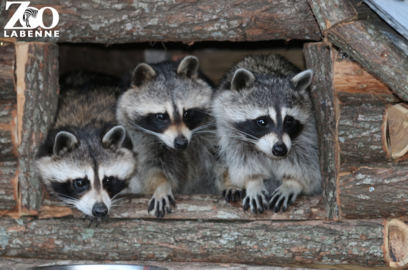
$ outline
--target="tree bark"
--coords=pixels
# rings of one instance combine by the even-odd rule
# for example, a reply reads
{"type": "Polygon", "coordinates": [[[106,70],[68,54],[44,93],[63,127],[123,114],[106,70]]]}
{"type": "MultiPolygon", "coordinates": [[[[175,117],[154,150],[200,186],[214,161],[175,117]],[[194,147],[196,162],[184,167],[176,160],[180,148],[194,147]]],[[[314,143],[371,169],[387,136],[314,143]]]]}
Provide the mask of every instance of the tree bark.
{"type": "Polygon", "coordinates": [[[384,163],[361,163],[351,162],[345,163],[342,167],[338,182],[339,194],[339,200],[341,209],[342,217],[347,218],[387,218],[404,217],[408,215],[408,189],[407,182],[408,168],[406,164],[384,163]]]}
{"type": "Polygon", "coordinates": [[[111,220],[96,227],[88,228],[87,224],[79,220],[67,218],[29,221],[25,219],[17,221],[3,218],[0,222],[1,229],[0,256],[68,260],[86,260],[90,258],[97,260],[138,260],[188,262],[242,263],[264,265],[289,264],[349,264],[365,266],[385,266],[382,247],[384,239],[383,230],[383,220],[313,221],[276,222],[270,221],[237,222],[175,221],[168,222],[160,220],[111,220]]]}
{"type": "Polygon", "coordinates": [[[323,43],[310,43],[304,45],[304,51],[307,68],[314,70],[314,76],[310,87],[316,114],[316,120],[317,132],[319,140],[319,155],[322,178],[322,193],[323,203],[325,207],[326,214],[326,218],[331,219],[338,219],[339,211],[337,200],[337,177],[339,165],[339,154],[336,125],[337,119],[339,113],[338,109],[338,105],[335,98],[335,92],[333,82],[333,65],[334,51],[328,47],[323,43]]]}
{"type": "MultiPolygon", "coordinates": [[[[251,41],[283,39],[296,39],[317,40],[321,39],[320,31],[306,0],[261,1],[243,0],[218,1],[214,0],[193,1],[187,0],[158,2],[154,1],[128,1],[114,2],[107,0],[93,2],[53,0],[32,1],[32,6],[39,8],[44,7],[53,7],[58,11],[60,19],[58,25],[51,30],[59,30],[59,38],[35,38],[23,37],[24,41],[68,42],[114,43],[179,41],[188,42],[213,40],[226,41],[251,41]]],[[[0,18],[0,25],[5,25],[19,5],[13,5],[7,10],[3,9],[0,18]]],[[[49,26],[52,22],[52,16],[44,16],[44,24],[49,26]]],[[[0,34],[4,35],[3,30],[0,34]]]]}
{"type": "Polygon", "coordinates": [[[16,48],[17,62],[16,66],[17,88],[17,108],[18,130],[17,134],[19,143],[18,150],[18,166],[17,171],[19,190],[20,214],[25,215],[29,215],[36,214],[40,206],[42,197],[42,184],[36,174],[35,165],[35,155],[40,144],[48,129],[54,120],[57,108],[59,87],[58,82],[58,48],[56,44],[46,43],[38,43],[34,42],[30,43],[16,42],[16,48]]]}
{"type": "Polygon", "coordinates": [[[17,196],[16,192],[17,188],[16,174],[18,158],[17,148],[18,146],[18,142],[16,136],[17,124],[16,120],[17,110],[17,103],[15,81],[14,71],[15,63],[15,44],[13,39],[6,39],[0,38],[0,42],[3,44],[0,48],[1,51],[0,56],[0,183],[2,187],[0,191],[0,210],[16,210],[17,206],[17,196]]]}
{"type": "Polygon", "coordinates": [[[340,109],[340,117],[338,123],[338,136],[339,144],[342,156],[348,161],[352,160],[368,162],[386,162],[391,160],[391,151],[389,143],[389,132],[387,129],[388,124],[387,113],[387,106],[383,105],[372,105],[368,103],[365,103],[360,106],[345,106],[340,109]]]}
{"type": "Polygon", "coordinates": [[[362,65],[369,70],[384,82],[403,100],[408,101],[408,68],[408,56],[396,47],[388,37],[383,32],[384,23],[373,23],[373,21],[358,21],[358,15],[351,4],[346,0],[309,0],[315,16],[318,21],[325,38],[346,52],[362,65]]]}

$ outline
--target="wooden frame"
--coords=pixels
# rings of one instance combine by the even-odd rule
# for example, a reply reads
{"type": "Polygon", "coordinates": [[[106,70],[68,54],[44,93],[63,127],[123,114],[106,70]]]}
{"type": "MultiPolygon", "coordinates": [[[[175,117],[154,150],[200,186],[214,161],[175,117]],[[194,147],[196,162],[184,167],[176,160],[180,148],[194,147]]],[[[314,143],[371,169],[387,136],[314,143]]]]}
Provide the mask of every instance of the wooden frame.
{"type": "MultiPolygon", "coordinates": [[[[144,6],[133,6],[103,1],[93,5],[71,1],[50,2],[42,0],[35,4],[40,6],[55,5],[61,16],[60,39],[44,39],[52,43],[39,42],[34,39],[0,39],[4,53],[0,57],[1,87],[2,99],[0,103],[0,133],[5,139],[0,142],[0,182],[7,187],[0,196],[0,207],[3,216],[0,220],[0,255],[5,263],[19,257],[49,260],[74,260],[157,261],[219,263],[243,263],[288,266],[299,265],[315,267],[354,265],[380,267],[386,266],[403,267],[405,262],[394,255],[400,245],[407,246],[408,237],[403,238],[406,228],[404,223],[385,219],[395,217],[406,218],[407,205],[403,197],[391,197],[385,190],[397,192],[406,181],[402,177],[397,185],[386,185],[380,181],[372,182],[366,187],[357,182],[355,175],[365,170],[387,170],[388,174],[405,172],[407,168],[406,158],[394,163],[384,151],[381,161],[368,158],[369,165],[355,162],[352,149],[339,142],[340,119],[346,115],[345,104],[355,109],[360,100],[368,101],[380,110],[387,110],[380,105],[408,101],[406,57],[369,21],[362,21],[355,5],[345,0],[309,0],[313,14],[305,0],[285,1],[239,1],[215,2],[208,0],[199,3],[199,11],[191,10],[189,3],[165,4],[149,3],[144,6]],[[323,123],[318,130],[321,141],[320,152],[323,181],[323,196],[302,197],[285,213],[268,213],[258,216],[243,212],[240,203],[226,203],[219,196],[199,195],[176,195],[178,206],[175,212],[159,221],[146,213],[147,196],[141,196],[122,202],[109,222],[101,224],[99,228],[89,228],[78,219],[81,215],[78,211],[58,206],[57,202],[47,198],[40,204],[45,195],[33,169],[34,152],[55,116],[58,93],[58,48],[54,42],[91,42],[110,43],[152,41],[175,41],[190,42],[207,40],[246,41],[296,38],[318,40],[323,36],[325,43],[305,45],[305,55],[308,67],[313,67],[315,74],[312,88],[318,123],[323,123]],[[351,91],[341,84],[341,73],[344,68],[364,71],[364,87],[356,87],[351,91]],[[359,62],[362,66],[352,61],[340,60],[338,52],[331,47],[332,42],[359,62]],[[378,37],[379,47],[367,47],[375,53],[371,57],[361,49],[378,37]],[[392,201],[377,211],[373,211],[371,202],[392,201]],[[94,10],[93,22],[81,15],[83,10],[94,10]],[[164,28],[157,20],[169,20],[175,24],[164,28]],[[370,198],[370,187],[383,192],[370,198]],[[392,66],[400,66],[397,76],[392,77],[392,66]],[[223,17],[231,19],[229,24],[219,21],[223,17]],[[115,9],[115,17],[109,17],[108,11],[115,9]],[[200,20],[192,20],[191,13],[200,20]]],[[[4,23],[14,13],[13,9],[3,12],[0,21],[4,23]]],[[[359,78],[353,78],[352,83],[360,86],[359,78]]]]}

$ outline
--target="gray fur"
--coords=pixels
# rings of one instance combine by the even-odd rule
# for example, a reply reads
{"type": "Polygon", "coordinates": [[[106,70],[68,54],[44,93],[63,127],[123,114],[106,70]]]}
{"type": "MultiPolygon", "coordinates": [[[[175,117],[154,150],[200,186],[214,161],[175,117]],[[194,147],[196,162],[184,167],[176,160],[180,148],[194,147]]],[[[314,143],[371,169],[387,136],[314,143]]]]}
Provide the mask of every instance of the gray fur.
{"type": "Polygon", "coordinates": [[[313,74],[311,70],[302,72],[282,57],[276,55],[258,56],[247,57],[238,63],[227,72],[222,81],[213,104],[213,114],[216,119],[217,129],[220,145],[220,154],[229,171],[229,180],[224,184],[227,190],[233,190],[247,189],[247,195],[243,202],[245,210],[250,205],[253,212],[261,212],[271,206],[277,211],[282,207],[283,211],[295,200],[298,194],[319,194],[321,189],[321,179],[318,156],[318,148],[314,114],[310,94],[307,89],[313,74]],[[233,124],[255,119],[262,115],[271,115],[269,119],[275,119],[274,125],[281,126],[285,114],[294,116],[303,125],[303,129],[294,140],[290,140],[289,135],[284,133],[274,134],[269,133],[260,138],[244,134],[233,124]],[[267,151],[268,139],[287,144],[289,151],[285,157],[279,157],[267,151]],[[236,90],[235,84],[244,86],[236,90]],[[244,76],[237,77],[244,70],[244,76]],[[254,80],[248,73],[253,74],[254,80]],[[272,191],[272,198],[268,199],[272,191]]]}
{"type": "Polygon", "coordinates": [[[130,181],[135,182],[132,186],[137,186],[138,180],[135,173],[137,160],[131,146],[130,139],[126,139],[126,130],[118,124],[115,117],[116,100],[119,93],[113,81],[108,76],[83,73],[75,73],[60,81],[61,85],[61,92],[59,100],[59,108],[55,123],[48,133],[47,137],[41,146],[37,155],[36,166],[43,182],[51,193],[57,196],[68,205],[78,208],[86,215],[95,218],[92,211],[96,204],[105,204],[109,213],[113,197],[127,190],[130,181]],[[105,177],[117,177],[115,191],[108,191],[104,182],[105,177]],[[75,181],[85,178],[90,181],[90,188],[82,191],[75,186],[75,181]]]}
{"type": "Polygon", "coordinates": [[[210,115],[211,103],[213,95],[213,90],[198,71],[198,59],[192,56],[188,56],[179,63],[169,61],[151,65],[140,64],[136,70],[141,66],[146,70],[153,70],[150,74],[154,74],[154,79],[148,80],[138,77],[144,84],[135,84],[125,92],[118,102],[117,119],[128,131],[132,139],[134,152],[138,153],[139,160],[138,169],[144,188],[144,193],[149,194],[154,193],[152,199],[149,203],[149,210],[156,212],[157,217],[164,216],[165,208],[170,212],[173,193],[216,193],[218,189],[216,179],[219,171],[215,157],[216,151],[216,141],[214,121],[210,115]],[[158,131],[143,127],[142,121],[149,114],[155,115],[159,113],[168,113],[171,123],[166,129],[158,131]],[[183,112],[192,108],[198,108],[205,116],[202,122],[191,130],[181,119],[183,112]],[[184,136],[189,142],[186,150],[177,150],[173,144],[174,136],[184,136]]]}

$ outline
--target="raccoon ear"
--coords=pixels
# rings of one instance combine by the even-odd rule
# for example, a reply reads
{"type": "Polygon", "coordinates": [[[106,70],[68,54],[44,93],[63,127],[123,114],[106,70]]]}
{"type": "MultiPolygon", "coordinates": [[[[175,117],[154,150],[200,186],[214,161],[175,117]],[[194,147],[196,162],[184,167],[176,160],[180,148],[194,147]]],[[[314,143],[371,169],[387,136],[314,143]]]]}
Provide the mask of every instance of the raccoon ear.
{"type": "Polygon", "coordinates": [[[236,70],[231,83],[231,90],[239,91],[245,88],[250,86],[254,83],[255,79],[254,75],[249,71],[247,69],[241,68],[237,70],[236,70]]]}
{"type": "Polygon", "coordinates": [[[295,87],[295,90],[300,91],[302,91],[306,89],[310,84],[312,80],[313,76],[313,71],[309,69],[302,72],[301,72],[293,77],[292,80],[291,80],[295,87]]]}
{"type": "Polygon", "coordinates": [[[59,155],[63,150],[72,148],[76,145],[78,141],[76,137],[71,133],[64,131],[60,131],[56,136],[53,148],[53,154],[55,155],[59,155]]]}
{"type": "Polygon", "coordinates": [[[102,140],[103,145],[108,147],[111,146],[115,146],[116,148],[120,148],[122,145],[126,137],[126,131],[124,127],[120,126],[116,126],[112,128],[111,128],[104,136],[102,140]]]}
{"type": "Polygon", "coordinates": [[[142,63],[137,66],[133,73],[132,80],[132,86],[135,87],[139,87],[145,83],[151,81],[156,75],[156,73],[153,68],[149,65],[145,63],[142,63]]]}
{"type": "Polygon", "coordinates": [[[188,78],[196,78],[198,74],[199,62],[199,60],[194,56],[187,56],[181,61],[177,69],[177,74],[186,76],[188,78]]]}

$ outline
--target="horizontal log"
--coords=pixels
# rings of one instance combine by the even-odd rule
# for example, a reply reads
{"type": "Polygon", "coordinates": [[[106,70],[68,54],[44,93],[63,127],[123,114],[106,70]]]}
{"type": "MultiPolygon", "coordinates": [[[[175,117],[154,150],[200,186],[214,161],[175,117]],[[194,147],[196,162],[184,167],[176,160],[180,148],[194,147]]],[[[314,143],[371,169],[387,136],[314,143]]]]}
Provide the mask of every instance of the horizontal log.
{"type": "MultiPolygon", "coordinates": [[[[165,216],[163,219],[176,220],[184,219],[189,220],[317,220],[325,218],[324,205],[323,207],[321,196],[302,196],[297,199],[294,205],[289,208],[286,212],[273,213],[267,210],[264,214],[254,215],[249,211],[243,211],[241,201],[227,203],[221,196],[215,195],[185,194],[175,194],[176,205],[171,214],[165,216]]],[[[152,195],[137,195],[129,198],[125,198],[115,204],[110,213],[110,218],[133,218],[156,219],[155,215],[147,213],[147,205],[152,195]]],[[[60,201],[54,198],[48,198],[43,201],[38,217],[42,219],[53,217],[60,217],[73,215],[76,219],[83,217],[83,213],[75,209],[68,208],[61,205],[60,201]]]]}
{"type": "MultiPolygon", "coordinates": [[[[114,264],[137,265],[144,265],[160,267],[170,270],[208,270],[284,270],[309,270],[318,268],[319,269],[346,269],[355,270],[357,266],[351,265],[311,265],[287,264],[283,266],[261,266],[227,263],[216,263],[194,262],[174,262],[166,261],[168,262],[146,261],[112,261],[106,260],[102,261],[88,260],[85,261],[81,260],[53,260],[39,259],[0,257],[0,269],[15,270],[25,270],[30,267],[62,265],[79,264],[114,264]]],[[[359,266],[358,270],[370,270],[373,268],[359,266]]],[[[390,267],[377,267],[377,269],[388,269],[390,267]]]]}
{"type": "Polygon", "coordinates": [[[408,187],[407,183],[408,167],[406,164],[380,163],[366,163],[360,164],[354,163],[346,163],[342,166],[338,181],[339,197],[339,201],[343,218],[385,218],[404,217],[408,215],[408,187]]]}
{"type": "Polygon", "coordinates": [[[386,105],[376,105],[364,104],[360,106],[345,106],[340,109],[340,117],[338,123],[338,137],[341,154],[346,160],[367,161],[387,161],[391,160],[391,151],[389,143],[388,117],[386,105]]]}
{"type": "Polygon", "coordinates": [[[0,256],[68,260],[124,260],[190,262],[240,263],[261,265],[298,264],[324,264],[375,266],[385,266],[383,251],[381,247],[384,241],[383,220],[314,221],[275,222],[271,221],[230,222],[139,220],[110,220],[96,228],[88,228],[87,224],[71,218],[36,220],[21,219],[17,221],[4,218],[0,220],[1,234],[0,256]]]}
{"type": "MultiPolygon", "coordinates": [[[[184,0],[174,1],[154,2],[123,1],[119,2],[106,0],[96,2],[86,1],[41,0],[32,2],[32,6],[39,8],[44,7],[53,7],[59,12],[59,24],[51,30],[59,30],[59,38],[21,38],[25,41],[117,43],[156,41],[179,41],[186,42],[211,40],[230,41],[248,41],[286,39],[296,39],[317,40],[321,38],[320,31],[306,0],[257,1],[247,0],[217,1],[213,0],[195,1],[184,0]]],[[[0,25],[5,25],[15,11],[18,5],[12,5],[8,10],[2,9],[0,16],[0,25]]],[[[44,16],[44,25],[51,25],[52,16],[44,16]]],[[[0,35],[4,35],[3,30],[0,35]]]]}
{"type": "Polygon", "coordinates": [[[390,139],[390,146],[393,159],[397,159],[401,158],[404,159],[408,152],[408,104],[401,103],[388,108],[388,131],[390,139]]]}
{"type": "Polygon", "coordinates": [[[367,72],[367,70],[358,63],[348,58],[344,59],[342,58],[342,54],[338,54],[334,63],[334,73],[333,82],[335,89],[337,98],[338,98],[341,104],[348,105],[359,105],[363,103],[368,103],[372,104],[376,103],[380,103],[384,104],[389,103],[396,103],[401,101],[392,91],[388,86],[374,76],[367,72]]]}
{"type": "Polygon", "coordinates": [[[317,132],[319,140],[319,156],[322,179],[322,196],[326,214],[326,218],[331,219],[337,219],[339,215],[339,211],[337,197],[337,179],[339,159],[339,153],[336,126],[339,110],[335,97],[335,92],[333,82],[333,60],[337,52],[331,48],[327,47],[324,43],[309,43],[304,45],[304,52],[307,68],[313,70],[314,74],[310,88],[316,114],[317,132]]]}
{"type": "Polygon", "coordinates": [[[20,208],[20,213],[32,215],[36,213],[40,207],[42,196],[42,185],[36,173],[35,164],[35,154],[56,114],[59,87],[58,82],[58,48],[56,44],[31,42],[31,43],[16,42],[16,47],[17,63],[16,67],[17,89],[17,96],[18,100],[17,107],[18,131],[17,135],[19,144],[18,149],[18,176],[20,208]]]}

